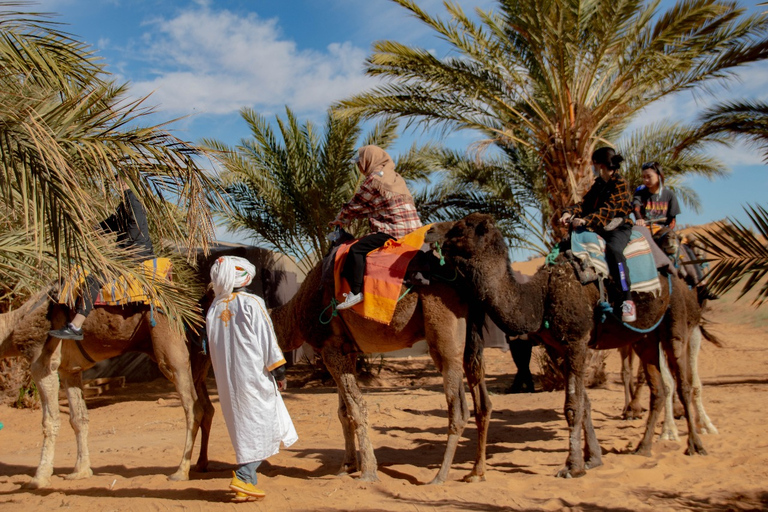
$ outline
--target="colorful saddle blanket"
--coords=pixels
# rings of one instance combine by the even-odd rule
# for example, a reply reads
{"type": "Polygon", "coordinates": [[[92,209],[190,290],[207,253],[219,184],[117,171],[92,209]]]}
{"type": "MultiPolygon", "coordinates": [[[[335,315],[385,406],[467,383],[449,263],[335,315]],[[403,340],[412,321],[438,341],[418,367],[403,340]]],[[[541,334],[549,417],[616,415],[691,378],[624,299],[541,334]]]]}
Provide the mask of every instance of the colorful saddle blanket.
{"type": "MultiPolygon", "coordinates": [[[[150,300],[141,284],[138,280],[121,277],[114,281],[104,284],[95,305],[121,305],[129,303],[140,303],[149,304],[150,300]]],[[[148,279],[165,280],[172,280],[172,261],[167,258],[156,258],[141,262],[141,267],[148,279]]],[[[72,305],[85,281],[87,273],[77,269],[74,273],[72,278],[66,281],[59,295],[59,303],[72,305]]]]}
{"type": "MultiPolygon", "coordinates": [[[[657,262],[653,255],[651,245],[642,232],[633,229],[629,242],[624,251],[631,283],[631,290],[635,292],[652,293],[657,294],[661,292],[661,285],[658,278],[657,262]]],[[[582,230],[571,233],[571,250],[574,256],[587,265],[592,266],[600,278],[606,278],[609,274],[608,267],[605,258],[605,240],[594,232],[582,230]]]]}
{"type": "MultiPolygon", "coordinates": [[[[363,294],[364,300],[350,309],[365,318],[389,325],[392,319],[397,303],[400,298],[402,285],[409,264],[413,258],[422,248],[426,234],[431,225],[426,225],[397,240],[390,240],[382,247],[369,252],[366,259],[366,270],[364,275],[363,294]]],[[[335,299],[339,302],[344,300],[343,293],[349,293],[350,287],[346,280],[340,276],[348,252],[354,240],[339,246],[335,256],[334,267],[335,299]]]]}

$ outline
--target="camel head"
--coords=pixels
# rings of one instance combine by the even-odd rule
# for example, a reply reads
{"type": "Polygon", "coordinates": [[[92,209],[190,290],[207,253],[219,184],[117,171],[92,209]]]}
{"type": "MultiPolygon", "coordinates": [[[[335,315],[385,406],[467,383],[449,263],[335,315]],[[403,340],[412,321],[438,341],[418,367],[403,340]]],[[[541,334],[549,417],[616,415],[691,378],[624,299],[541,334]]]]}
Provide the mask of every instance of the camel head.
{"type": "Polygon", "coordinates": [[[506,266],[509,266],[508,250],[501,231],[496,227],[493,219],[490,215],[477,213],[473,213],[458,221],[439,223],[434,225],[427,234],[425,241],[431,243],[438,243],[444,256],[455,265],[460,268],[477,265],[481,260],[485,262],[492,261],[497,261],[506,266]]]}

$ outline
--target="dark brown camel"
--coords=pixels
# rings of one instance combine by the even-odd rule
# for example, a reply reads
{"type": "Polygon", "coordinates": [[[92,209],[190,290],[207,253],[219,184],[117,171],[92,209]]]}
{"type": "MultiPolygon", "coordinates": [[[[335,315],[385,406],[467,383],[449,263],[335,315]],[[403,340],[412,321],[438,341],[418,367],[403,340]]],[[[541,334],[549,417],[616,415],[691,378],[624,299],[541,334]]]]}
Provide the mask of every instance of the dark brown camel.
{"type": "MultiPolygon", "coordinates": [[[[449,416],[448,441],[441,467],[431,483],[443,483],[447,478],[459,440],[470,415],[466,400],[463,379],[465,374],[473,397],[478,435],[478,444],[475,464],[464,481],[485,480],[485,447],[492,406],[484,381],[481,332],[482,323],[471,322],[472,308],[455,288],[444,284],[417,285],[399,301],[392,322],[387,326],[364,318],[345,310],[325,324],[330,315],[325,309],[331,300],[333,283],[323,284],[321,264],[318,264],[307,276],[295,296],[286,304],[270,311],[271,316],[281,349],[286,352],[296,349],[306,342],[319,352],[338,386],[339,402],[338,413],[345,441],[345,454],[339,474],[347,474],[360,470],[360,480],[377,481],[377,463],[369,434],[367,408],[356,378],[356,358],[358,354],[386,352],[410,347],[419,340],[426,339],[430,354],[438,370],[442,372],[449,416]],[[360,449],[359,460],[355,438],[360,449]]],[[[207,462],[206,429],[211,428],[208,423],[203,425],[201,456],[196,468],[204,469],[207,462]]],[[[206,401],[208,391],[198,388],[202,401],[206,401]]]]}
{"type": "Polygon", "coordinates": [[[534,332],[550,345],[556,348],[564,358],[566,385],[565,416],[569,427],[569,452],[564,468],[557,473],[561,477],[575,477],[584,475],[587,469],[602,465],[601,452],[591,419],[591,410],[584,383],[585,361],[588,347],[605,349],[634,344],[644,364],[651,389],[651,405],[645,433],[635,453],[650,455],[654,429],[663,404],[664,396],[659,366],[659,346],[661,342],[677,380],[679,394],[686,411],[689,431],[687,454],[704,454],[705,450],[693,425],[690,376],[685,348],[691,332],[699,324],[700,312],[694,294],[683,293],[687,288],[679,278],[671,278],[671,293],[667,278],[660,276],[662,291],[659,297],[646,293],[634,295],[639,317],[634,328],[648,329],[662,319],[657,328],[647,334],[632,332],[610,318],[602,324],[596,310],[599,300],[599,290],[595,284],[581,286],[572,266],[561,255],[555,265],[542,267],[527,284],[518,283],[512,274],[507,247],[501,233],[488,215],[472,214],[460,221],[436,224],[429,232],[428,241],[439,242],[445,256],[469,282],[469,287],[498,326],[511,336],[534,332]],[[583,449],[581,434],[583,430],[585,439],[583,449]]]}
{"type": "Polygon", "coordinates": [[[73,472],[65,477],[69,479],[87,478],[92,475],[87,441],[88,429],[88,415],[82,389],[82,373],[97,362],[131,351],[145,352],[155,360],[163,374],[176,385],[186,417],[185,442],[182,459],[177,471],[169,476],[171,480],[188,480],[191,455],[196,434],[203,415],[203,409],[197,399],[191,375],[189,354],[183,334],[175,331],[165,316],[154,312],[156,325],[152,328],[149,306],[137,305],[96,307],[84,323],[84,339],[80,342],[50,338],[47,332],[52,328],[62,327],[69,318],[68,308],[50,302],[47,290],[33,298],[17,311],[0,316],[0,357],[25,356],[31,363],[31,373],[40,395],[43,414],[43,443],[41,459],[35,475],[26,487],[40,488],[49,486],[52,474],[55,444],[60,426],[59,403],[59,380],[66,391],[70,409],[70,423],[76,434],[77,456],[73,472]]]}

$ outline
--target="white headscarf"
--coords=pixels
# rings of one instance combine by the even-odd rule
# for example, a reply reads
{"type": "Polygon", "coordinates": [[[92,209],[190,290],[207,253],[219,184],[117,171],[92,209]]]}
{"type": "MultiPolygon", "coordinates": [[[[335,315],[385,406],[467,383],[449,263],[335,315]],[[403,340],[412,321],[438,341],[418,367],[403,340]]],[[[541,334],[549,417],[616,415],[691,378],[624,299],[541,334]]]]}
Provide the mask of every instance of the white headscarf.
{"type": "Polygon", "coordinates": [[[255,266],[245,259],[240,257],[232,256],[222,256],[212,265],[210,274],[216,301],[230,296],[234,288],[238,288],[246,286],[251,283],[255,275],[255,266]]]}

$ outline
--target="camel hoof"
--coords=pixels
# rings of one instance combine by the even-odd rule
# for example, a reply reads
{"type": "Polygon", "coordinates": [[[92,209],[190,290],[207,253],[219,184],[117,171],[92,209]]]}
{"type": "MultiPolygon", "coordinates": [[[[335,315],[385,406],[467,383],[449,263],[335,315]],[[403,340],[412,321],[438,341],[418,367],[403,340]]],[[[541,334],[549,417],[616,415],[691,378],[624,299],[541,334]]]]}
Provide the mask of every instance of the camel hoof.
{"type": "Polygon", "coordinates": [[[572,470],[566,467],[559,471],[556,475],[557,478],[567,478],[565,479],[573,478],[583,477],[586,473],[585,469],[576,470],[572,470]]]}
{"type": "Polygon", "coordinates": [[[669,431],[665,431],[660,435],[659,440],[672,441],[679,441],[679,437],[677,432],[669,431]]]}
{"type": "Polygon", "coordinates": [[[647,457],[651,457],[652,453],[651,448],[639,447],[634,451],[634,455],[637,455],[647,457]]]}
{"type": "Polygon", "coordinates": [[[471,474],[466,475],[462,480],[467,483],[472,483],[479,482],[487,480],[486,479],[484,474],[480,475],[473,473],[469,473],[471,474]]]}
{"type": "Polygon", "coordinates": [[[195,467],[195,472],[202,473],[207,473],[208,461],[203,462],[198,462],[195,467]]]}
{"type": "Polygon", "coordinates": [[[630,408],[622,411],[622,418],[625,420],[629,420],[642,419],[643,415],[642,409],[638,411],[630,408]]]}
{"type": "Polygon", "coordinates": [[[380,481],[376,473],[374,471],[373,473],[367,474],[362,474],[359,478],[360,481],[367,482],[378,482],[380,481]]]}
{"type": "Polygon", "coordinates": [[[704,456],[708,455],[708,453],[704,447],[700,447],[698,448],[694,447],[690,447],[685,451],[685,455],[693,456],[696,455],[700,455],[704,456]]]}
{"type": "Polygon", "coordinates": [[[712,425],[711,425],[700,428],[700,434],[704,434],[719,435],[719,431],[712,425]]]}
{"type": "Polygon", "coordinates": [[[50,479],[39,479],[35,477],[31,480],[25,484],[23,484],[22,488],[30,490],[46,488],[50,486],[50,479]]]}
{"type": "Polygon", "coordinates": [[[340,477],[347,476],[358,471],[358,469],[355,465],[347,464],[343,464],[341,468],[336,472],[336,476],[340,477]]]}
{"type": "Polygon", "coordinates": [[[585,468],[587,469],[591,469],[602,466],[603,464],[601,458],[592,458],[594,459],[590,459],[585,462],[585,468]]]}
{"type": "Polygon", "coordinates": [[[85,479],[93,476],[93,471],[89,468],[89,469],[76,471],[72,473],[66,475],[63,477],[67,480],[76,480],[85,479]]]}
{"type": "Polygon", "coordinates": [[[189,480],[188,473],[180,470],[173,474],[168,476],[169,481],[185,481],[189,480]]]}

